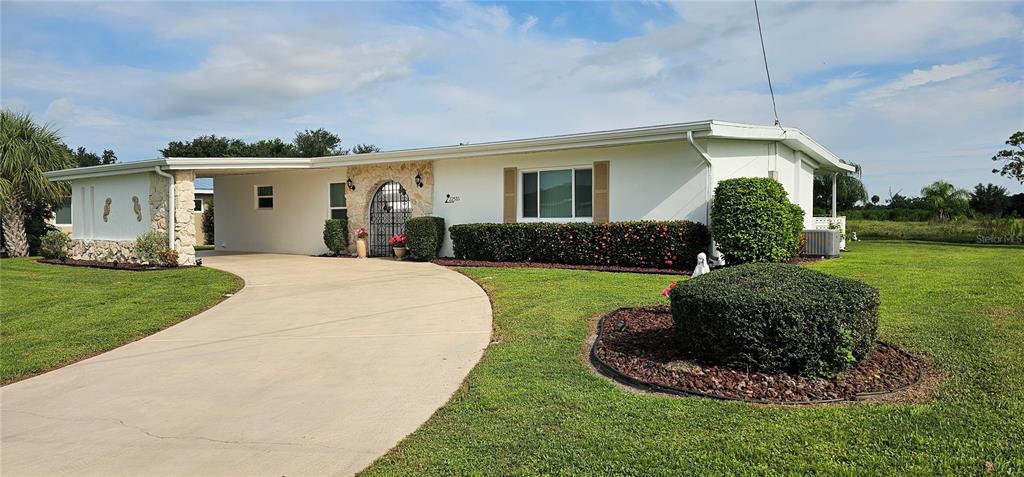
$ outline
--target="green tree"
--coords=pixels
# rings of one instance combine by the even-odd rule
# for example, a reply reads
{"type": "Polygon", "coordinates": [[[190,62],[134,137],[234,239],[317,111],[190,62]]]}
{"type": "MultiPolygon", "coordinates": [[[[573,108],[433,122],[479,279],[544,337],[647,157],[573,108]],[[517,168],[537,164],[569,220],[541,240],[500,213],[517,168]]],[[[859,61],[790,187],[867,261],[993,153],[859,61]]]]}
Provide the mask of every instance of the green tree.
{"type": "Polygon", "coordinates": [[[877,205],[880,201],[880,197],[877,195],[873,195],[870,199],[870,200],[873,205],[877,205]]]}
{"type": "MultiPolygon", "coordinates": [[[[868,203],[868,197],[866,189],[861,179],[862,175],[862,167],[858,164],[849,164],[855,166],[855,171],[847,173],[841,173],[836,176],[836,202],[838,210],[848,210],[855,206],[857,202],[868,203]]],[[[832,175],[815,176],[813,187],[814,201],[814,206],[827,210],[831,210],[832,192],[832,175]]]]}
{"type": "Polygon", "coordinates": [[[294,145],[283,141],[279,138],[260,140],[250,145],[250,149],[251,157],[294,157],[298,156],[298,152],[294,145]]]}
{"type": "Polygon", "coordinates": [[[992,172],[997,173],[1005,177],[1009,177],[1017,180],[1024,184],[1024,131],[1017,131],[1004,143],[1012,148],[1001,150],[992,157],[993,162],[1005,161],[1001,169],[993,169],[992,172]]]}
{"type": "Polygon", "coordinates": [[[79,147],[75,149],[68,148],[68,152],[78,167],[85,167],[110,164],[116,163],[117,158],[113,150],[107,149],[103,151],[102,156],[87,150],[83,147],[79,147]]]}
{"type": "Polygon", "coordinates": [[[955,214],[963,213],[967,211],[969,207],[968,199],[971,195],[966,189],[957,188],[950,183],[945,181],[939,180],[921,189],[922,199],[928,204],[930,208],[940,220],[947,220],[955,214]]]}
{"type": "Polygon", "coordinates": [[[352,148],[351,153],[356,154],[360,154],[381,152],[381,148],[375,145],[371,144],[358,144],[352,148]]]}
{"type": "Polygon", "coordinates": [[[339,136],[324,129],[320,128],[315,130],[307,130],[296,133],[293,143],[300,157],[318,157],[336,155],[343,155],[349,152],[341,147],[341,140],[339,136]]]}
{"type": "Polygon", "coordinates": [[[983,185],[979,183],[975,187],[973,192],[969,200],[970,207],[975,211],[983,214],[995,216],[1001,215],[1009,203],[1009,198],[1006,188],[993,184],[983,185]]]}
{"type": "Polygon", "coordinates": [[[251,157],[250,148],[243,140],[219,136],[212,134],[207,136],[200,136],[190,141],[171,141],[165,149],[159,150],[164,157],[251,157]]]}
{"type": "Polygon", "coordinates": [[[62,141],[58,131],[47,125],[36,124],[28,113],[17,113],[4,109],[0,113],[0,209],[5,247],[10,256],[26,256],[29,251],[28,238],[25,228],[25,204],[36,202],[46,203],[52,208],[57,207],[69,194],[69,188],[66,182],[51,182],[44,176],[44,172],[74,167],[75,163],[62,141]]]}

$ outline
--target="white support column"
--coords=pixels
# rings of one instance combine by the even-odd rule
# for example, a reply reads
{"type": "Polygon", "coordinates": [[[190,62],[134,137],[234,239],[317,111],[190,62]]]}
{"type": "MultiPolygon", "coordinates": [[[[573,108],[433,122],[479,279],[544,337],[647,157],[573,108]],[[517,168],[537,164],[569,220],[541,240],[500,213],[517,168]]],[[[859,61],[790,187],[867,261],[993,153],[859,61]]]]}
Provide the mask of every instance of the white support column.
{"type": "Polygon", "coordinates": [[[837,179],[838,173],[834,173],[832,180],[832,200],[831,217],[836,218],[837,216],[837,179]]]}

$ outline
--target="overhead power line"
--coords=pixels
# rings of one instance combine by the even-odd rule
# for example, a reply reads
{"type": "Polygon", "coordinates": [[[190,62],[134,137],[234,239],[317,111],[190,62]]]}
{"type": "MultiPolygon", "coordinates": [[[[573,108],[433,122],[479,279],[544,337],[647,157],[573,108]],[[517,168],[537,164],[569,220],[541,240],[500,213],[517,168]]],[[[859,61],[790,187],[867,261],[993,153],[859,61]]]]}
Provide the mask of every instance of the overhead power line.
{"type": "Polygon", "coordinates": [[[775,125],[782,127],[779,118],[771,80],[766,54],[764,41],[757,2],[757,0],[754,0],[755,11],[762,52],[765,68],[772,104],[775,121],[775,125]]]}

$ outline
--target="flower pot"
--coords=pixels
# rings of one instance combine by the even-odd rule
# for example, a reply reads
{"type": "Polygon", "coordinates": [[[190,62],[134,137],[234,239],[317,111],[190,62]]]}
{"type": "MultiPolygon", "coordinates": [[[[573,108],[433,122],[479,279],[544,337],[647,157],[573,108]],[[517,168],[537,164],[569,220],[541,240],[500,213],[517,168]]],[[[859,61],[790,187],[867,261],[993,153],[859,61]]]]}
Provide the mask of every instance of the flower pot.
{"type": "Polygon", "coordinates": [[[407,248],[405,247],[393,247],[393,249],[395,256],[398,260],[403,260],[407,252],[407,248]]]}
{"type": "Polygon", "coordinates": [[[359,238],[356,242],[356,248],[357,254],[359,258],[367,258],[367,241],[363,238],[359,238]]]}

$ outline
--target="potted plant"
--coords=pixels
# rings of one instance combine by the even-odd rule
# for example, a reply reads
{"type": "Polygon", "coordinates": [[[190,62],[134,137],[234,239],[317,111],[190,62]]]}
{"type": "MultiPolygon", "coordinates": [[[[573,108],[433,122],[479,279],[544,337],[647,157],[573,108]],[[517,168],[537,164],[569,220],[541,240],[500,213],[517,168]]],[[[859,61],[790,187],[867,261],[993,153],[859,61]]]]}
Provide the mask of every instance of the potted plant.
{"type": "Polygon", "coordinates": [[[390,238],[389,243],[393,248],[394,253],[397,259],[402,260],[406,254],[407,250],[406,246],[407,238],[405,234],[395,234],[390,238]]]}
{"type": "Polygon", "coordinates": [[[355,234],[356,238],[356,246],[357,254],[359,258],[367,258],[367,243],[366,238],[368,237],[368,233],[365,228],[360,227],[356,230],[355,234]]]}

